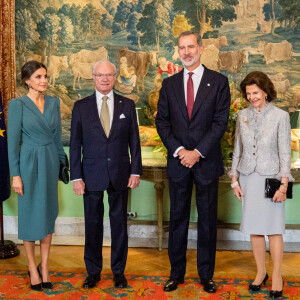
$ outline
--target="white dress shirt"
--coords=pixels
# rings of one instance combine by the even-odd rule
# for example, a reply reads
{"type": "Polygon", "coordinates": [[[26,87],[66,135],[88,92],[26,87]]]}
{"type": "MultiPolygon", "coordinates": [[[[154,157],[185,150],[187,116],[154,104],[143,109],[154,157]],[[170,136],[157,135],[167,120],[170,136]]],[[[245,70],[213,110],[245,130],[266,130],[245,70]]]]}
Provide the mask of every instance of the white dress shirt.
{"type": "Polygon", "coordinates": [[[107,102],[108,107],[109,111],[110,121],[110,127],[111,129],[113,119],[114,107],[114,99],[113,90],[111,90],[107,95],[101,94],[97,89],[96,91],[96,98],[97,106],[99,117],[100,118],[101,109],[103,101],[103,96],[107,96],[108,97],[107,102]]]}
{"type": "MultiPolygon", "coordinates": [[[[189,74],[187,73],[193,72],[192,78],[193,82],[194,94],[194,101],[195,101],[199,86],[203,75],[204,69],[203,65],[201,63],[195,70],[191,71],[190,71],[185,68],[184,67],[183,75],[184,83],[185,101],[186,105],[187,103],[187,83],[189,78],[189,74]]],[[[185,148],[182,146],[181,146],[177,148],[173,155],[175,157],[177,157],[180,150],[185,148]]],[[[201,153],[196,149],[195,150],[201,155],[199,156],[203,157],[201,153]]]]}
{"type": "Polygon", "coordinates": [[[187,104],[187,83],[189,78],[189,74],[187,74],[191,72],[193,73],[192,77],[194,90],[194,102],[195,100],[200,83],[203,75],[204,69],[203,65],[201,63],[200,66],[195,69],[196,70],[190,71],[188,71],[185,67],[183,72],[184,72],[183,76],[184,80],[185,101],[187,104]]]}

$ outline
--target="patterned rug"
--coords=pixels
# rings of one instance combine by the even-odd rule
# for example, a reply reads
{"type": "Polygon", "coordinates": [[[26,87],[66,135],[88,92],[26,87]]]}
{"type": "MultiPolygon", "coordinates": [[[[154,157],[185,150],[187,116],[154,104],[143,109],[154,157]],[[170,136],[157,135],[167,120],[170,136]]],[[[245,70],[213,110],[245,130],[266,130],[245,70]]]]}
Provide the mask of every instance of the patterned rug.
{"type": "MultiPolygon", "coordinates": [[[[85,271],[81,270],[63,271],[54,271],[50,272],[52,282],[54,283],[54,289],[41,292],[32,291],[29,287],[29,281],[26,271],[11,270],[0,270],[0,299],[70,299],[74,300],[87,299],[134,299],[147,300],[160,299],[158,300],[169,299],[177,300],[186,299],[224,299],[228,300],[241,299],[269,299],[269,293],[271,281],[269,280],[267,286],[258,292],[249,292],[248,285],[252,282],[253,278],[228,276],[215,276],[214,278],[218,286],[218,290],[216,294],[211,294],[205,293],[196,276],[186,276],[184,284],[180,285],[177,290],[169,293],[163,292],[163,284],[168,278],[167,274],[162,275],[152,274],[126,274],[128,282],[128,288],[124,289],[115,289],[112,280],[112,274],[108,272],[103,272],[101,280],[95,288],[91,289],[83,289],[82,286],[85,276],[85,271]]],[[[284,296],[280,299],[285,299],[300,300],[300,277],[284,277],[284,296]]]]}

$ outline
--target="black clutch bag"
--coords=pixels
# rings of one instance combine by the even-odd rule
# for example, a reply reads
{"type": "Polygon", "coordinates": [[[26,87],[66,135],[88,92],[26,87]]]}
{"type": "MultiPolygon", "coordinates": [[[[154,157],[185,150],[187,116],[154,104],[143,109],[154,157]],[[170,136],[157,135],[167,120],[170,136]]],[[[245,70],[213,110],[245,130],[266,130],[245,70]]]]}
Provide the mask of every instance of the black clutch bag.
{"type": "MultiPolygon", "coordinates": [[[[268,198],[273,198],[276,192],[280,187],[281,183],[282,182],[274,178],[266,178],[265,187],[265,197],[268,198]]],[[[288,182],[287,192],[286,195],[288,199],[292,199],[292,192],[293,182],[288,182]]]]}
{"type": "Polygon", "coordinates": [[[61,181],[66,184],[70,183],[69,182],[69,163],[68,158],[65,154],[65,163],[60,162],[59,179],[61,181]]]}

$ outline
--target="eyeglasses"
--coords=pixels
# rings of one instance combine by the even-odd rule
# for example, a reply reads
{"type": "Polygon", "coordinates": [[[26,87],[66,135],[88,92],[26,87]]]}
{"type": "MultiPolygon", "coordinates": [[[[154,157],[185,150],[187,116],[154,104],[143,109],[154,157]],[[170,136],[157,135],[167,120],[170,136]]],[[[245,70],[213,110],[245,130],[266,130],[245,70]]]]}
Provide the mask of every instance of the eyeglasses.
{"type": "Polygon", "coordinates": [[[96,74],[93,73],[94,76],[101,79],[102,78],[107,78],[112,79],[116,74],[111,73],[105,74],[100,74],[102,73],[96,74]]]}

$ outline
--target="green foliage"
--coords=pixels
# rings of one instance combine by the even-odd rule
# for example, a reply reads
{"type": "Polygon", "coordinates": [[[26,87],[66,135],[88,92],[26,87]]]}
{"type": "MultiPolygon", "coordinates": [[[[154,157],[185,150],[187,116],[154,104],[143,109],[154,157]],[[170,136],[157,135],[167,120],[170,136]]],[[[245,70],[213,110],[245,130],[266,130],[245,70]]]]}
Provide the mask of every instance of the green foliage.
{"type": "Polygon", "coordinates": [[[16,11],[16,16],[15,25],[16,23],[15,37],[17,45],[17,48],[22,45],[24,47],[23,50],[29,48],[35,44],[39,39],[39,35],[36,31],[37,26],[32,17],[30,10],[26,9],[24,9],[16,11]]]}
{"type": "Polygon", "coordinates": [[[25,63],[28,50],[31,50],[34,46],[39,40],[39,35],[36,30],[37,26],[35,22],[32,17],[30,10],[26,9],[23,9],[16,11],[15,22],[15,37],[16,49],[18,53],[19,63],[21,66],[25,63]]]}
{"type": "Polygon", "coordinates": [[[271,0],[270,3],[266,3],[263,7],[263,12],[265,17],[265,21],[270,21],[272,18],[272,1],[274,1],[274,6],[275,18],[278,19],[282,14],[282,8],[279,4],[278,0],[271,0]]]}
{"type": "Polygon", "coordinates": [[[112,29],[113,23],[113,17],[107,14],[102,14],[102,17],[101,22],[102,26],[108,29],[112,29]]]}
{"type": "Polygon", "coordinates": [[[234,6],[238,5],[238,0],[189,0],[185,1],[179,0],[174,0],[173,5],[174,11],[178,13],[185,13],[185,16],[190,19],[195,31],[200,31],[200,20],[205,11],[205,21],[206,23],[211,16],[212,19],[211,24],[212,26],[221,27],[224,21],[231,21],[237,17],[234,11],[234,6]]]}
{"type": "Polygon", "coordinates": [[[132,45],[139,45],[139,41],[141,34],[137,29],[137,24],[139,20],[142,16],[143,15],[137,12],[130,13],[126,29],[126,31],[129,33],[126,39],[130,41],[132,45]]]}
{"type": "Polygon", "coordinates": [[[154,0],[147,4],[146,3],[143,13],[143,17],[140,18],[136,28],[142,33],[141,40],[141,45],[156,45],[157,50],[159,49],[159,45],[164,45],[169,42],[170,42],[172,38],[171,33],[171,22],[169,13],[168,9],[164,6],[164,2],[158,0],[154,0]]]}
{"type": "Polygon", "coordinates": [[[279,3],[282,8],[282,14],[281,21],[285,20],[287,25],[288,23],[291,27],[292,26],[292,22],[295,22],[295,25],[299,27],[300,17],[300,5],[299,0],[278,0],[279,3]]]}
{"type": "Polygon", "coordinates": [[[74,30],[71,19],[69,17],[62,14],[60,14],[60,29],[58,32],[59,37],[60,41],[64,44],[69,44],[73,42],[74,40],[73,30],[74,30]]]}
{"type": "Polygon", "coordinates": [[[116,26],[113,26],[113,33],[117,33],[118,32],[126,29],[126,25],[128,18],[128,17],[131,12],[132,7],[132,3],[122,0],[119,4],[117,8],[117,11],[114,17],[114,24],[116,24],[116,26]]]}
{"type": "Polygon", "coordinates": [[[162,152],[162,156],[165,158],[167,158],[168,154],[167,148],[164,145],[161,140],[160,136],[158,135],[157,135],[153,137],[154,140],[159,141],[160,141],[160,144],[154,147],[153,152],[157,153],[158,152],[162,152]]]}

